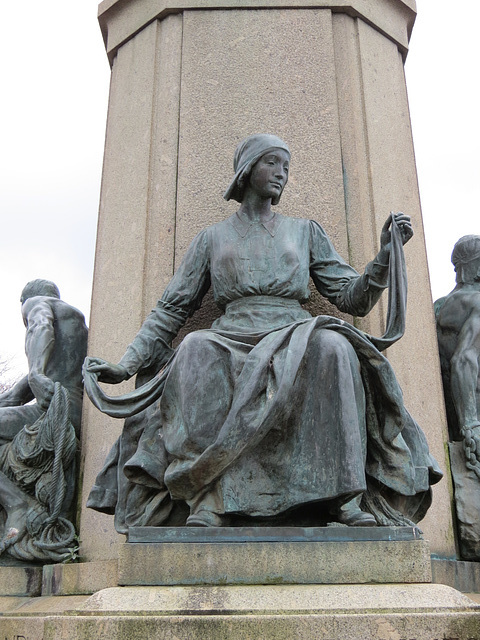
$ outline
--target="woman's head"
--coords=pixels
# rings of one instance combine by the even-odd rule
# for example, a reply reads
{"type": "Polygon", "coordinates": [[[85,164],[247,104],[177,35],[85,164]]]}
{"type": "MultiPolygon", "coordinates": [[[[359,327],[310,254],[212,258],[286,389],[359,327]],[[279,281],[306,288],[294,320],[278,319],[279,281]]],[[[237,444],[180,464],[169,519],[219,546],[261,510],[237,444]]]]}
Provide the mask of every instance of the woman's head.
{"type": "MultiPolygon", "coordinates": [[[[268,154],[275,154],[275,151],[281,150],[284,157],[290,159],[290,151],[286,143],[275,135],[267,134],[255,134],[245,139],[237,146],[234,157],[234,169],[235,175],[229,187],[223,196],[227,200],[233,199],[239,202],[242,202],[245,187],[253,168],[260,159],[268,154]]],[[[281,195],[281,191],[277,194],[273,194],[272,200],[272,204],[278,204],[281,195]]]]}

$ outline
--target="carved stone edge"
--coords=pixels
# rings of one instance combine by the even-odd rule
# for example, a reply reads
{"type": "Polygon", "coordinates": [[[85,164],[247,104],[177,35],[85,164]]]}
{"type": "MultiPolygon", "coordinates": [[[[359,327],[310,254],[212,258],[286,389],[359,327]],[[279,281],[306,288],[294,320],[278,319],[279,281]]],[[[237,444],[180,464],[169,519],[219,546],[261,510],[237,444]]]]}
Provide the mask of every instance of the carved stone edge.
{"type": "Polygon", "coordinates": [[[397,44],[404,58],[408,51],[408,45],[416,15],[416,0],[384,0],[373,3],[367,0],[287,0],[104,0],[99,6],[98,17],[110,64],[121,46],[154,20],[161,20],[173,13],[180,13],[186,10],[204,10],[261,9],[275,10],[294,9],[328,9],[335,13],[345,13],[353,17],[362,19],[397,44]]]}

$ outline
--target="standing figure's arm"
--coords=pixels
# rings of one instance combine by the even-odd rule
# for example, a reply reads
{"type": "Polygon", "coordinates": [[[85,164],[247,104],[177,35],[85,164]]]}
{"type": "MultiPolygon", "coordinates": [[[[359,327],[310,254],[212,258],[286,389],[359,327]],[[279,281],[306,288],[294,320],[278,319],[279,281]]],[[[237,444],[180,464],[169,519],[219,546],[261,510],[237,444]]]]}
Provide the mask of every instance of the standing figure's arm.
{"type": "Polygon", "coordinates": [[[0,395],[0,407],[4,407],[21,406],[31,401],[34,397],[29,385],[28,376],[25,376],[17,382],[14,386],[0,395]]]}
{"type": "Polygon", "coordinates": [[[465,427],[478,427],[480,432],[480,421],[477,412],[477,402],[476,393],[479,369],[478,360],[480,353],[480,303],[476,302],[473,306],[458,336],[458,341],[454,354],[451,359],[451,388],[460,428],[465,427]]]}
{"type": "Polygon", "coordinates": [[[54,315],[51,306],[44,300],[32,298],[23,303],[22,312],[27,330],[25,348],[29,366],[28,383],[39,405],[43,410],[47,409],[53,396],[54,382],[45,374],[47,365],[55,344],[54,321],[54,315]]]}

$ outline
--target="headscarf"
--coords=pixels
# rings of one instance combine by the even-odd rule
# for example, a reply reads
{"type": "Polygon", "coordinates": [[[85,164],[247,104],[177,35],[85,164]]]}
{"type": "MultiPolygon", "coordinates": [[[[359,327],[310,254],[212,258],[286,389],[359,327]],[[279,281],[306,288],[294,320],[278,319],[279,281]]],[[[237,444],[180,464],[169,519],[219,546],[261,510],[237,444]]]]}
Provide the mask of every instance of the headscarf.
{"type": "Polygon", "coordinates": [[[480,236],[476,235],[466,235],[458,240],[454,247],[451,258],[452,263],[456,266],[459,264],[464,264],[480,257],[480,236]]]}
{"type": "Polygon", "coordinates": [[[477,263],[471,264],[480,258],[480,236],[476,235],[466,235],[459,239],[455,245],[452,253],[451,260],[454,265],[456,274],[456,280],[457,284],[461,284],[472,283],[480,279],[480,270],[477,263]]]}
{"type": "MultiPolygon", "coordinates": [[[[276,136],[269,134],[254,134],[241,141],[236,149],[234,157],[234,177],[223,197],[227,200],[233,199],[242,203],[245,181],[255,164],[262,156],[276,149],[281,149],[285,151],[290,155],[290,151],[286,143],[276,136]]],[[[275,205],[280,201],[281,193],[272,199],[272,204],[275,205]]]]}

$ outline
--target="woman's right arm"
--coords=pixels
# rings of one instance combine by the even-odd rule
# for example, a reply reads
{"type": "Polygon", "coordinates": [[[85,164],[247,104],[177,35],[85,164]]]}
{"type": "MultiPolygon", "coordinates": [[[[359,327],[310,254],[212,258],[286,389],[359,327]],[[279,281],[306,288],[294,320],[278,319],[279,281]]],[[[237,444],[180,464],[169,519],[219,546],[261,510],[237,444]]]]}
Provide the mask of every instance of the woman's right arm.
{"type": "Polygon", "coordinates": [[[171,342],[189,317],[200,307],[203,298],[210,286],[210,278],[208,240],[208,230],[203,230],[192,242],[182,262],[156,306],[146,319],[139,331],[118,364],[109,363],[98,358],[91,358],[88,370],[99,375],[100,382],[117,383],[130,378],[140,369],[154,366],[158,370],[168,359],[172,353],[171,342]]]}

